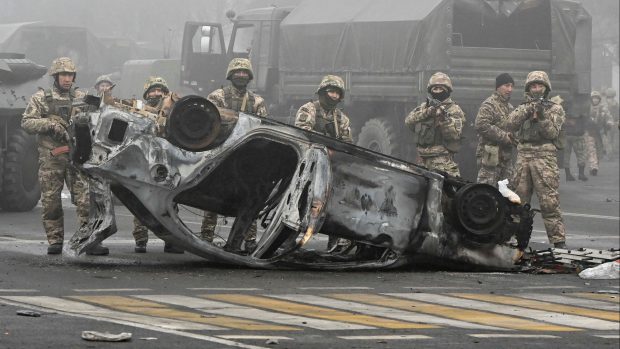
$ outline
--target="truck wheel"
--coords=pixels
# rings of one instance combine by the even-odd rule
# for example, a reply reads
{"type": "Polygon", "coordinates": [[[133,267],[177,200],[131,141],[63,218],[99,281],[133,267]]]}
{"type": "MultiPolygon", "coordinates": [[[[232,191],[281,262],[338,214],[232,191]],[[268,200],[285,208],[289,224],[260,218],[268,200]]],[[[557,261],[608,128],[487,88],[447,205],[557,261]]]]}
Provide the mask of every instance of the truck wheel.
{"type": "Polygon", "coordinates": [[[398,157],[398,151],[397,136],[392,126],[387,121],[374,118],[367,121],[362,128],[358,137],[357,145],[373,151],[392,156],[398,157]]]}
{"type": "Polygon", "coordinates": [[[41,194],[38,179],[38,154],[35,137],[29,135],[21,129],[16,129],[14,135],[10,136],[8,142],[3,171],[2,190],[2,196],[0,199],[0,207],[6,211],[22,212],[31,210],[38,202],[41,194]]]}

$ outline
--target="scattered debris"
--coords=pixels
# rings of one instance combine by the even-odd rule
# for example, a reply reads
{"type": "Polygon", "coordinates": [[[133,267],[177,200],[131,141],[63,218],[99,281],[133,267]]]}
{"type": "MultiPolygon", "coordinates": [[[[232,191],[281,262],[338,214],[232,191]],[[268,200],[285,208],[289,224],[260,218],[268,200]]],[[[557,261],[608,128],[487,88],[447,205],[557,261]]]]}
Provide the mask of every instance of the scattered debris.
{"type": "Polygon", "coordinates": [[[38,312],[30,310],[18,310],[16,313],[17,315],[31,317],[41,317],[41,314],[38,312]]]}
{"type": "Polygon", "coordinates": [[[605,279],[603,280],[620,279],[620,260],[616,260],[616,261],[604,263],[599,265],[595,267],[589,268],[584,270],[579,273],[579,277],[586,279],[605,279]]]}
{"type": "Polygon", "coordinates": [[[117,334],[113,334],[108,332],[86,331],[82,331],[81,337],[85,340],[90,341],[113,342],[117,342],[130,341],[132,337],[132,333],[124,332],[117,334]]]}
{"type": "Polygon", "coordinates": [[[573,250],[567,249],[550,248],[545,250],[530,250],[521,258],[522,271],[537,274],[578,273],[584,270],[620,259],[620,249],[598,250],[585,248],[581,248],[573,250]]]}
{"type": "Polygon", "coordinates": [[[265,344],[270,345],[275,345],[279,344],[279,343],[278,339],[268,339],[265,343],[265,344]]]}

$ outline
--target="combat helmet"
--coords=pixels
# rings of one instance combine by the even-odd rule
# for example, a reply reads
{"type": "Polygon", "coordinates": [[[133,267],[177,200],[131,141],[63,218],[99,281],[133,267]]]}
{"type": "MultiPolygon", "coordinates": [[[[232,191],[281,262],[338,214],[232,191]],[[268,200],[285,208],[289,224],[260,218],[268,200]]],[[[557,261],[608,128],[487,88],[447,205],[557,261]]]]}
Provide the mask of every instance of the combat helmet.
{"type": "Polygon", "coordinates": [[[226,76],[226,80],[230,80],[233,73],[237,70],[245,70],[248,72],[250,80],[254,79],[253,78],[253,71],[251,63],[249,59],[243,58],[235,58],[230,61],[230,62],[227,69],[226,76]]]}
{"type": "Polygon", "coordinates": [[[95,82],[94,87],[97,88],[100,83],[106,82],[112,85],[114,84],[114,83],[109,75],[102,75],[98,77],[95,82]]]}
{"type": "Polygon", "coordinates": [[[144,90],[143,97],[145,99],[147,99],[147,95],[149,91],[153,88],[157,87],[161,88],[164,93],[169,93],[169,89],[166,80],[161,77],[155,77],[151,76],[146,82],[144,86],[144,90]]]}
{"type": "Polygon", "coordinates": [[[435,72],[430,78],[427,87],[427,92],[431,93],[431,89],[435,86],[442,86],[446,88],[447,88],[450,93],[453,91],[453,88],[451,80],[447,74],[440,72],[435,72]]]}
{"type": "Polygon", "coordinates": [[[54,59],[48,71],[48,76],[54,76],[61,73],[71,73],[76,74],[77,70],[75,65],[71,58],[67,57],[61,57],[54,59]]]}
{"type": "Polygon", "coordinates": [[[590,95],[591,99],[593,98],[597,98],[602,99],[601,93],[598,91],[592,91],[590,95]]]}
{"type": "Polygon", "coordinates": [[[323,77],[323,78],[316,91],[317,94],[330,87],[336,88],[336,89],[340,90],[340,100],[344,100],[345,90],[345,86],[344,81],[341,77],[334,75],[327,75],[323,77]]]}
{"type": "Polygon", "coordinates": [[[616,96],[616,92],[614,88],[608,88],[606,91],[606,97],[608,98],[612,98],[616,96]]]}
{"type": "Polygon", "coordinates": [[[546,86],[546,90],[545,93],[547,96],[552,89],[552,88],[550,80],[546,72],[542,71],[531,71],[527,76],[525,86],[525,92],[528,92],[530,85],[534,83],[540,83],[546,86]]]}

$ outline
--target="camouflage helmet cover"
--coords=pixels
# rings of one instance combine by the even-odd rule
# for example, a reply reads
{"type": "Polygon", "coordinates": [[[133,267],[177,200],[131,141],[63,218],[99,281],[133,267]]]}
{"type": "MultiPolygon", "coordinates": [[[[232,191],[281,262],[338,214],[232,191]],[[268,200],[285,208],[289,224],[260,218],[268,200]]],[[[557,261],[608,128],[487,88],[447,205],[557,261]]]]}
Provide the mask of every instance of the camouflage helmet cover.
{"type": "Polygon", "coordinates": [[[546,93],[549,93],[552,89],[551,83],[549,78],[546,72],[542,71],[531,71],[527,76],[525,86],[525,91],[528,92],[529,90],[530,85],[534,83],[540,83],[546,86],[547,90],[546,93]]]}
{"type": "Polygon", "coordinates": [[[76,74],[77,70],[75,65],[71,58],[67,57],[60,57],[55,59],[54,59],[49,69],[48,74],[49,76],[53,76],[60,73],[72,73],[76,74]]]}
{"type": "Polygon", "coordinates": [[[114,84],[114,83],[109,75],[102,75],[98,77],[95,82],[94,87],[97,88],[97,86],[101,83],[106,82],[112,85],[114,84]]]}
{"type": "Polygon", "coordinates": [[[339,89],[341,97],[340,96],[341,101],[344,97],[345,91],[345,85],[344,81],[341,77],[334,75],[327,75],[323,77],[323,78],[316,91],[316,93],[318,93],[325,89],[329,87],[333,87],[339,89]]]}
{"type": "Polygon", "coordinates": [[[551,98],[550,97],[550,102],[551,101],[557,104],[561,105],[564,101],[563,98],[559,95],[557,95],[555,96],[551,98]]]}
{"type": "Polygon", "coordinates": [[[226,75],[226,79],[229,80],[234,72],[237,70],[245,70],[249,73],[250,80],[253,79],[253,71],[251,63],[249,59],[243,58],[235,58],[230,61],[230,62],[227,69],[226,75]]]}
{"type": "Polygon", "coordinates": [[[430,94],[432,87],[437,86],[442,86],[448,89],[449,93],[453,91],[453,88],[451,80],[447,74],[440,72],[435,72],[430,78],[427,86],[427,90],[430,94]]]}
{"type": "Polygon", "coordinates": [[[598,91],[592,91],[590,95],[591,98],[597,98],[602,99],[601,93],[598,91]]]}
{"type": "Polygon", "coordinates": [[[158,87],[162,89],[165,93],[169,92],[168,84],[167,84],[166,80],[161,77],[154,77],[152,76],[147,80],[144,86],[144,90],[143,97],[145,100],[147,97],[148,92],[153,88],[158,87]]]}
{"type": "Polygon", "coordinates": [[[612,98],[616,96],[616,92],[615,89],[611,88],[608,88],[606,91],[606,97],[612,97],[612,98]]]}

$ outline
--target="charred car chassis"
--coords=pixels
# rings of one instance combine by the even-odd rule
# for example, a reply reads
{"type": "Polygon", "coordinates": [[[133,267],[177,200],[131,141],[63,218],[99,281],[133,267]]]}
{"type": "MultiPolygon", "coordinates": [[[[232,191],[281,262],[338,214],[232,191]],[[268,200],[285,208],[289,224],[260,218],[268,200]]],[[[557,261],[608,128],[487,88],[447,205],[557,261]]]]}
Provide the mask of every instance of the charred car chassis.
{"type": "MultiPolygon", "coordinates": [[[[111,192],[115,194],[131,212],[159,237],[194,254],[216,261],[257,268],[364,269],[392,268],[420,261],[501,270],[512,269],[530,240],[533,213],[529,206],[512,203],[491,186],[471,183],[349,144],[264,118],[219,109],[202,97],[187,96],[178,101],[165,122],[165,139],[161,134],[157,116],[106,99],[97,110],[79,114],[74,124],[73,162],[88,174],[91,181],[91,211],[89,223],[76,232],[68,247],[68,253],[81,254],[116,231],[111,192]],[[180,217],[178,209],[183,206],[236,218],[223,246],[202,240],[180,217]],[[334,235],[354,242],[345,252],[335,253],[317,247],[316,234],[334,235]],[[259,223],[258,246],[250,252],[242,249],[244,234],[256,219],[259,223]]],[[[100,103],[95,97],[90,103],[100,103]]]]}

